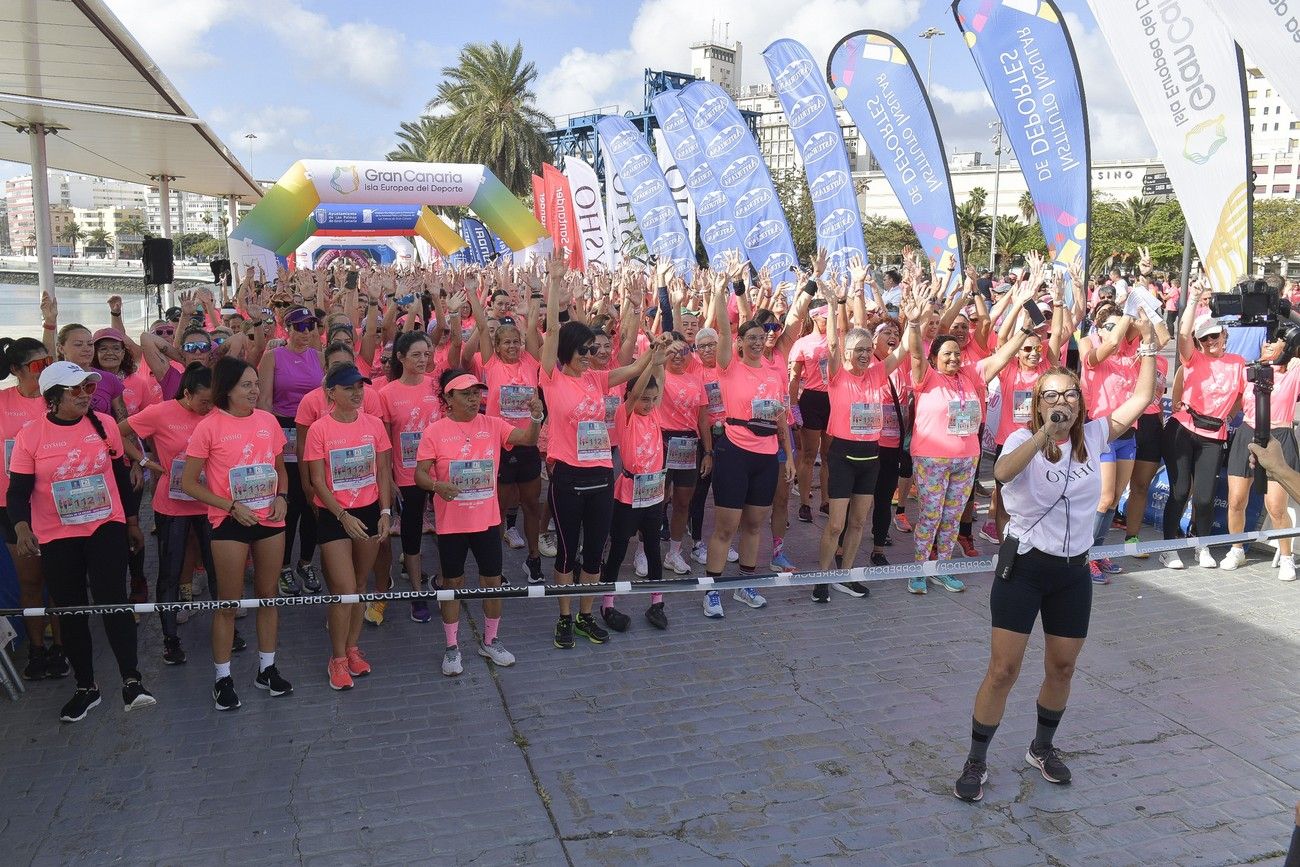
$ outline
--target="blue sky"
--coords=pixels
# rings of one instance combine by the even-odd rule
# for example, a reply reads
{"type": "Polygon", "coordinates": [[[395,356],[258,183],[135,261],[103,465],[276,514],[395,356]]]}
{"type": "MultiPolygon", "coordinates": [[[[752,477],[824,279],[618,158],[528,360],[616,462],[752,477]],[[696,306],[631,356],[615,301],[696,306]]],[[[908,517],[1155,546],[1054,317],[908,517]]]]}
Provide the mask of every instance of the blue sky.
{"type": "MultiPolygon", "coordinates": [[[[306,157],[383,158],[401,121],[416,118],[435,91],[441,67],[453,62],[461,45],[475,41],[523,41],[526,55],[539,68],[539,107],[555,115],[606,105],[640,108],[643,67],[689,71],[687,44],[708,38],[715,25],[743,42],[745,83],[767,82],[761,51],[773,39],[786,36],[802,40],[816,57],[825,57],[836,41],[853,30],[872,26],[898,35],[924,71],[927,45],[917,34],[929,25],[938,26],[946,35],[935,39],[932,94],[948,148],[989,150],[987,123],[995,118],[945,0],[573,0],[480,0],[476,3],[306,0],[106,0],[182,94],[259,178],[277,178],[294,160],[306,157]]],[[[1150,156],[1154,150],[1084,0],[1059,0],[1081,56],[1092,123],[1094,160],[1150,156]]],[[[0,163],[0,177],[25,173],[25,165],[0,163]]]]}

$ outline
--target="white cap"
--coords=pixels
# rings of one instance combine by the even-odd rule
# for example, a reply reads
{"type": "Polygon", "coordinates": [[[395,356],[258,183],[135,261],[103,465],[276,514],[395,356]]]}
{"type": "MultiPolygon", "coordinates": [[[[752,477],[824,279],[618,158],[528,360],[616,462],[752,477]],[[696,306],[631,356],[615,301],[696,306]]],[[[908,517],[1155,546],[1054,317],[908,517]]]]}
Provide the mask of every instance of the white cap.
{"type": "Polygon", "coordinates": [[[1223,326],[1215,317],[1206,317],[1197,324],[1194,331],[1194,338],[1201,339],[1212,334],[1223,331],[1223,326]]]}
{"type": "Polygon", "coordinates": [[[96,382],[101,381],[101,374],[91,371],[87,371],[70,361],[57,361],[45,368],[41,373],[38,380],[39,388],[42,394],[55,386],[77,386],[87,381],[96,382]]]}

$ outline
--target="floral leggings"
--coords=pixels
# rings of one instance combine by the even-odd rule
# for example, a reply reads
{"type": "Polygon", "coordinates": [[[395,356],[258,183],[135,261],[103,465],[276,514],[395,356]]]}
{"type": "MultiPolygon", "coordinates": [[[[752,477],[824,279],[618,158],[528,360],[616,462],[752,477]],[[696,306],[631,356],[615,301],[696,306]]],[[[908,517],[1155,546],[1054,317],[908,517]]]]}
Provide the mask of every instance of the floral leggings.
{"type": "Polygon", "coordinates": [[[972,457],[952,458],[914,457],[914,476],[919,508],[914,533],[917,561],[928,559],[933,544],[937,548],[938,560],[951,559],[959,529],[959,520],[973,489],[977,459],[972,457]]]}

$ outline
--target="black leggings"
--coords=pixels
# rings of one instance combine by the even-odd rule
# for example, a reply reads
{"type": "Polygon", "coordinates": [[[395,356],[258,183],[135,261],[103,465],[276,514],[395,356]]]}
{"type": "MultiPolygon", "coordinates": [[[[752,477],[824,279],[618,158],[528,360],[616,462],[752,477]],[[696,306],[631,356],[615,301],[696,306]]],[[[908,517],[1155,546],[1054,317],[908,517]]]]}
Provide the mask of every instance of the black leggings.
{"type": "Polygon", "coordinates": [[[429,493],[415,485],[398,487],[401,496],[400,509],[400,535],[403,554],[407,556],[418,556],[421,552],[423,520],[429,493]]]}
{"type": "Polygon", "coordinates": [[[691,500],[689,514],[689,531],[691,538],[698,542],[703,541],[703,524],[708,497],[712,482],[712,473],[708,475],[701,475],[698,480],[691,500]]]}
{"type": "Polygon", "coordinates": [[[898,482],[902,452],[899,446],[889,447],[881,446],[879,450],[878,463],[878,472],[873,503],[872,524],[873,543],[877,547],[881,547],[885,544],[893,515],[892,500],[898,482]]]}
{"type": "MultiPolygon", "coordinates": [[[[89,536],[54,540],[41,545],[41,561],[50,598],[54,606],[81,606],[90,604],[88,589],[96,604],[123,604],[128,602],[127,581],[129,550],[125,523],[110,522],[102,525],[89,536]]],[[[62,640],[79,688],[89,688],[96,684],[93,666],[93,653],[88,615],[59,615],[62,640]]],[[[139,677],[138,667],[136,624],[132,613],[102,614],[102,622],[122,678],[139,677]]]]}
{"type": "Polygon", "coordinates": [[[299,562],[310,563],[314,557],[317,541],[316,517],[303,489],[301,481],[302,465],[298,462],[294,461],[285,463],[289,487],[287,494],[287,510],[285,520],[285,544],[283,556],[283,567],[289,567],[292,561],[292,551],[296,534],[299,538],[300,548],[298,558],[299,562]]]}
{"type": "MultiPolygon", "coordinates": [[[[211,551],[211,525],[206,515],[192,516],[171,516],[160,513],[154,513],[158,531],[157,539],[159,564],[156,585],[156,600],[161,603],[177,601],[189,534],[192,530],[197,541],[201,562],[206,570],[210,599],[217,599],[216,570],[211,551]]],[[[159,612],[163,636],[174,639],[177,635],[177,621],[175,612],[159,612]]]]}
{"type": "Polygon", "coordinates": [[[662,576],[662,553],[660,545],[660,533],[662,517],[662,505],[658,505],[635,509],[630,504],[614,501],[609,552],[602,569],[602,581],[615,581],[625,557],[629,541],[639,532],[641,536],[648,567],[647,580],[660,580],[662,576]]]}
{"type": "Polygon", "coordinates": [[[1191,534],[1198,536],[1209,535],[1212,531],[1214,511],[1214,496],[1223,449],[1223,442],[1196,434],[1171,417],[1166,423],[1162,443],[1163,457],[1166,464],[1169,492],[1163,515],[1163,539],[1173,539],[1181,537],[1180,522],[1190,497],[1192,504],[1191,534]]]}
{"type": "Polygon", "coordinates": [[[557,552],[554,569],[557,574],[571,574],[578,565],[579,541],[581,537],[581,569],[588,574],[599,574],[604,547],[609,535],[614,504],[612,472],[608,467],[579,468],[557,461],[551,473],[548,494],[553,516],[557,526],[557,552]]]}

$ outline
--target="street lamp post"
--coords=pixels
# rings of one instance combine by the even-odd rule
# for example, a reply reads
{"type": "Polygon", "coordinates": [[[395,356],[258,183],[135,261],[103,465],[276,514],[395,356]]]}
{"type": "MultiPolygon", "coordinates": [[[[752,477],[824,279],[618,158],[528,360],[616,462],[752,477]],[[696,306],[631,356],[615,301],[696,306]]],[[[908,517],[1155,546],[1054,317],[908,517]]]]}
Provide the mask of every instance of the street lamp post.
{"type": "Polygon", "coordinates": [[[1001,121],[994,121],[989,126],[995,130],[991,142],[994,146],[995,164],[995,179],[992,209],[990,253],[990,260],[989,269],[991,273],[995,272],[996,260],[996,249],[997,229],[996,222],[998,214],[998,199],[1000,187],[1000,176],[1003,130],[1001,121]]]}
{"type": "Polygon", "coordinates": [[[252,157],[253,143],[258,137],[255,133],[249,132],[243,136],[247,142],[248,154],[248,168],[250,175],[254,174],[252,166],[252,157]]]}
{"type": "Polygon", "coordinates": [[[927,62],[926,91],[929,92],[931,83],[931,77],[933,50],[933,40],[935,37],[944,36],[944,32],[935,27],[931,26],[922,31],[919,36],[927,41],[927,62]]]}

